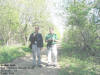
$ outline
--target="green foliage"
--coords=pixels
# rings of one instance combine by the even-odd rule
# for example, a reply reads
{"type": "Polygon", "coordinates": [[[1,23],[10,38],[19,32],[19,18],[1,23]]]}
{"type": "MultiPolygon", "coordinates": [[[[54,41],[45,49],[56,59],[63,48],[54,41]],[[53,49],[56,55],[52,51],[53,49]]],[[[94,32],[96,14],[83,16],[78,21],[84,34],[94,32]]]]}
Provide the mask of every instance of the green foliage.
{"type": "Polygon", "coordinates": [[[85,50],[89,51],[90,55],[92,52],[92,55],[95,55],[97,50],[98,50],[99,46],[97,44],[100,39],[95,37],[99,36],[98,32],[97,25],[94,23],[93,22],[94,19],[93,18],[91,23],[88,19],[89,14],[88,16],[88,14],[91,8],[92,10],[92,7],[91,7],[84,2],[83,1],[81,2],[75,2],[75,4],[70,5],[69,9],[68,10],[70,14],[69,16],[67,28],[69,24],[69,26],[70,26],[68,30],[66,30],[64,40],[65,41],[71,46],[72,46],[72,49],[75,49],[73,48],[83,50],[87,51],[85,50]],[[66,37],[68,38],[65,38],[66,37]]]}
{"type": "Polygon", "coordinates": [[[47,18],[51,15],[47,12],[46,4],[46,0],[22,0],[16,1],[16,4],[14,0],[7,0],[5,1],[1,1],[0,4],[1,4],[0,7],[0,11],[1,9],[0,14],[1,14],[0,17],[1,17],[0,24],[0,36],[2,37],[1,42],[2,40],[1,44],[8,45],[19,43],[22,44],[28,44],[29,37],[30,35],[34,30],[34,26],[36,25],[40,26],[40,31],[43,35],[44,37],[45,35],[46,34],[48,30],[48,26],[53,26],[51,22],[47,20],[49,19],[47,18]]]}
{"type": "Polygon", "coordinates": [[[1,17],[1,20],[0,20],[0,34],[2,34],[0,36],[2,36],[4,43],[7,43],[7,42],[11,36],[14,36],[14,34],[13,34],[17,29],[19,25],[19,13],[18,12],[17,9],[12,8],[10,5],[6,4],[5,6],[2,5],[2,6],[0,6],[0,9],[1,11],[0,12],[1,15],[0,16],[1,17]],[[13,34],[13,35],[12,35],[13,34]]]}
{"type": "Polygon", "coordinates": [[[9,47],[3,46],[5,47],[0,47],[0,63],[5,63],[10,62],[15,59],[21,56],[23,56],[27,53],[31,52],[32,51],[28,48],[23,46],[24,47],[13,47],[15,46],[11,47],[9,47]]]}
{"type": "Polygon", "coordinates": [[[82,27],[86,25],[87,21],[87,17],[85,16],[87,16],[90,9],[88,5],[87,6],[85,2],[75,2],[75,4],[70,5],[70,8],[69,6],[68,10],[70,13],[70,15],[68,19],[68,24],[70,25],[79,26],[77,27],[82,27]]]}
{"type": "Polygon", "coordinates": [[[70,14],[68,18],[68,24],[66,26],[67,28],[65,29],[64,38],[63,38],[61,54],[60,59],[60,63],[62,66],[62,68],[59,75],[67,75],[65,74],[72,75],[99,75],[100,73],[99,71],[100,67],[100,59],[99,61],[100,55],[99,56],[100,52],[100,37],[99,30],[100,32],[99,24],[97,24],[93,21],[95,21],[93,14],[91,17],[91,21],[92,19],[91,23],[90,20],[87,18],[91,16],[88,15],[90,10],[95,7],[92,6],[92,7],[88,5],[84,2],[84,0],[81,2],[82,1],[78,2],[74,2],[74,4],[70,5],[70,7],[68,9],[69,14],[70,14]]]}
{"type": "MultiPolygon", "coordinates": [[[[59,58],[60,56],[59,63],[61,66],[61,68],[59,72],[59,75],[67,75],[65,74],[72,75],[99,75],[100,73],[99,71],[100,67],[99,62],[100,62],[99,58],[94,57],[89,55],[88,52],[89,51],[81,51],[77,49],[77,51],[74,47],[74,49],[71,48],[73,47],[68,44],[63,43],[62,46],[62,48],[60,52],[61,52],[61,56],[60,54],[59,58]]],[[[99,55],[100,50],[98,53],[99,55]]]]}
{"type": "Polygon", "coordinates": [[[94,7],[100,10],[100,0],[96,0],[94,7]]]}

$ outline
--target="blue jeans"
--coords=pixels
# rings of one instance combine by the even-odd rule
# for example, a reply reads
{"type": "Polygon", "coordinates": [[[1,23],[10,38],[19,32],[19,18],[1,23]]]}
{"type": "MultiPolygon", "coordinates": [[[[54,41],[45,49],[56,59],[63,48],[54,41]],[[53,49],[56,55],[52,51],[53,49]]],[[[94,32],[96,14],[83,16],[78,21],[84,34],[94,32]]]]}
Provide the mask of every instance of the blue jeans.
{"type": "Polygon", "coordinates": [[[33,65],[37,65],[36,64],[40,65],[41,63],[41,52],[39,47],[36,47],[38,46],[33,44],[32,47],[33,60],[33,65]],[[37,57],[37,62],[36,60],[37,57]]]}

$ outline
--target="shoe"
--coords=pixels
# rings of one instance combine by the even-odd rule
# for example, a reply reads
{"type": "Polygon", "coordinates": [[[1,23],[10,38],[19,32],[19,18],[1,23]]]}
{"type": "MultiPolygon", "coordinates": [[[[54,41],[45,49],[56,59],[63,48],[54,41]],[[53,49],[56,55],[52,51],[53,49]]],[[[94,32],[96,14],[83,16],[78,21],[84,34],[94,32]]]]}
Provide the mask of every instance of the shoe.
{"type": "Polygon", "coordinates": [[[45,65],[48,66],[50,66],[50,64],[45,65]]]}
{"type": "Polygon", "coordinates": [[[45,66],[51,66],[53,65],[49,63],[45,66]]]}
{"type": "Polygon", "coordinates": [[[33,65],[32,68],[33,70],[35,67],[35,65],[33,65]]]}
{"type": "Polygon", "coordinates": [[[42,66],[43,65],[39,65],[37,66],[41,68],[42,66]]]}
{"type": "Polygon", "coordinates": [[[52,66],[57,67],[57,64],[53,64],[52,66]]]}

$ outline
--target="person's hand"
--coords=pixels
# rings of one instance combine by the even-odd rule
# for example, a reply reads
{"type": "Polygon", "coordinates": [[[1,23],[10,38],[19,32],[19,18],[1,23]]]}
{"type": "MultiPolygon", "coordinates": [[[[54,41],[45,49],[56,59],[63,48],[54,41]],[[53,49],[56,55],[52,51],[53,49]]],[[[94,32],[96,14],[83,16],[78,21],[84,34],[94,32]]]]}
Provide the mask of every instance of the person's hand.
{"type": "Polygon", "coordinates": [[[49,38],[49,41],[53,41],[55,39],[53,38],[49,38]]]}
{"type": "Polygon", "coordinates": [[[50,40],[51,40],[51,38],[47,39],[50,40]]]}
{"type": "Polygon", "coordinates": [[[61,40],[54,40],[57,42],[61,43],[61,40]]]}
{"type": "Polygon", "coordinates": [[[43,50],[42,46],[40,49],[41,50],[43,50]]]}
{"type": "Polygon", "coordinates": [[[34,33],[34,36],[36,36],[36,33],[34,33]]]}

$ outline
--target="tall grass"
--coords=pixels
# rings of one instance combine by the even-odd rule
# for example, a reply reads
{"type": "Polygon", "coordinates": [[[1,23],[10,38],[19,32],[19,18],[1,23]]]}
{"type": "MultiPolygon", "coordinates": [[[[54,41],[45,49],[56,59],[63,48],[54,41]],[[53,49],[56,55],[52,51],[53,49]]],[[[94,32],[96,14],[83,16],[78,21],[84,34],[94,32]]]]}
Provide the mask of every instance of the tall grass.
{"type": "Polygon", "coordinates": [[[0,63],[6,63],[11,61],[17,58],[18,57],[23,56],[27,53],[31,51],[28,47],[24,46],[20,47],[12,46],[14,47],[8,46],[9,47],[6,46],[2,46],[4,47],[0,47],[0,63]]]}
{"type": "Polygon", "coordinates": [[[70,46],[66,44],[63,44],[61,51],[61,54],[59,60],[60,60],[59,63],[61,65],[61,69],[59,73],[59,75],[100,75],[100,58],[96,58],[96,56],[90,56],[87,51],[84,51],[73,48],[70,46]]]}

